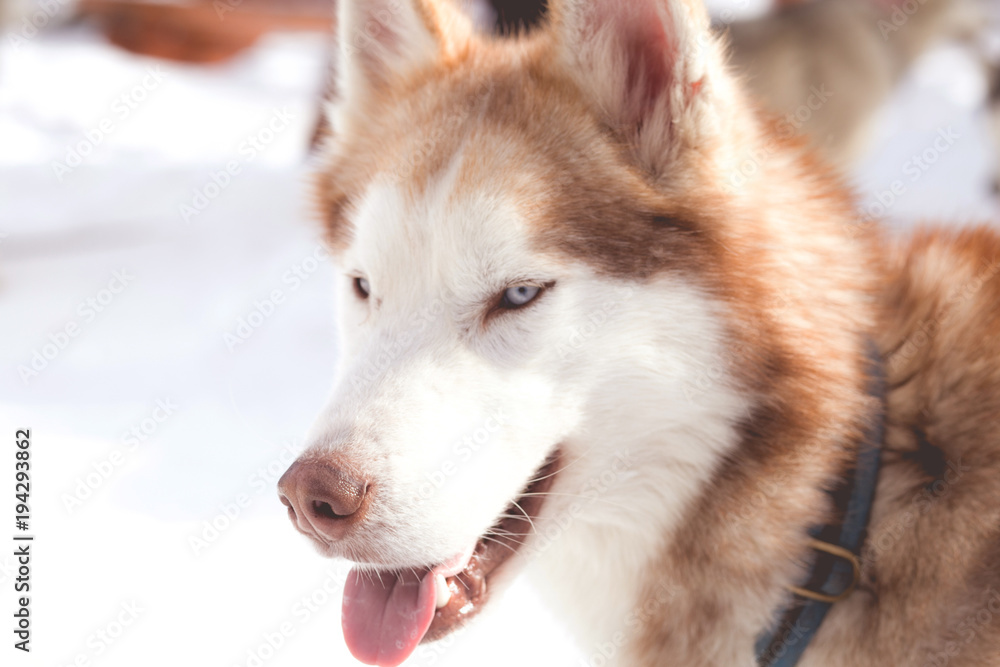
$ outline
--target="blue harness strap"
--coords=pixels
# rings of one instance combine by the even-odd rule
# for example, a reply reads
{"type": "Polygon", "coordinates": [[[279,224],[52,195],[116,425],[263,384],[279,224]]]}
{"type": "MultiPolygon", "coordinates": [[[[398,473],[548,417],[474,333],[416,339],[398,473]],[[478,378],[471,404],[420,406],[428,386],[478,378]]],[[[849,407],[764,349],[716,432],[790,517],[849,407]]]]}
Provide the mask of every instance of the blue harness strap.
{"type": "Polygon", "coordinates": [[[810,531],[811,545],[818,553],[803,587],[793,587],[793,601],[776,627],[761,634],[755,644],[758,667],[794,667],[819,629],[827,613],[834,603],[849,596],[861,572],[858,557],[865,537],[879,471],[881,445],[884,433],[885,407],[885,381],[880,357],[873,343],[869,341],[868,358],[869,394],[879,400],[879,409],[866,429],[865,436],[859,448],[855,465],[834,495],[837,507],[845,507],[841,522],[817,527],[810,531]]]}

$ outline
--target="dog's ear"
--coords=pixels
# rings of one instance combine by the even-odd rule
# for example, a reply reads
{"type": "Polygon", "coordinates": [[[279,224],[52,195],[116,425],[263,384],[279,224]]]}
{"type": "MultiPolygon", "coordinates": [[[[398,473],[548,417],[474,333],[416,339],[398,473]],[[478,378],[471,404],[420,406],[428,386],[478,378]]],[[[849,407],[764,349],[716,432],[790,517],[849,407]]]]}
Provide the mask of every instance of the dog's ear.
{"type": "Polygon", "coordinates": [[[337,121],[346,109],[363,110],[372,94],[399,83],[423,69],[433,66],[458,50],[467,43],[472,31],[468,18],[445,0],[338,0],[337,27],[336,89],[329,109],[335,129],[339,130],[337,121]]]}
{"type": "Polygon", "coordinates": [[[696,145],[718,130],[720,89],[732,84],[725,71],[721,46],[711,34],[708,16],[700,0],[552,0],[550,25],[560,65],[594,104],[603,121],[620,133],[646,167],[658,173],[682,145],[696,145]]]}

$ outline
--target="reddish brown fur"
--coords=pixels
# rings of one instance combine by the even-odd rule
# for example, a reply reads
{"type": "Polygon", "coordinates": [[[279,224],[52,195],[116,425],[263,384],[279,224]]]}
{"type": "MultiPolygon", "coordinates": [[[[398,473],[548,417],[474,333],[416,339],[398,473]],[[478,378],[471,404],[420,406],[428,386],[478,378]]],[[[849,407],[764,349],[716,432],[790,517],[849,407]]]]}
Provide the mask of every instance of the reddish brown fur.
{"type": "MultiPolygon", "coordinates": [[[[661,272],[681,272],[725,305],[734,377],[757,406],[741,422],[742,444],[721,466],[649,573],[649,596],[671,581],[676,594],[649,617],[631,652],[632,665],[726,665],[719,630],[752,637],[788,599],[783,588],[801,576],[807,527],[826,519],[830,509],[824,493],[852,461],[864,425],[877,407],[866,391],[864,339],[873,337],[885,355],[889,384],[886,450],[869,544],[889,544],[867,552],[862,587],[833,611],[804,664],[913,665],[944,649],[959,623],[982,605],[982,591],[1000,584],[1000,268],[969,296],[949,301],[949,295],[974,280],[983,263],[1000,262],[1000,238],[988,231],[922,233],[910,242],[890,241],[855,223],[851,197],[837,178],[776,124],[756,120],[747,103],[736,140],[749,148],[775,147],[750,191],[734,192],[709,158],[715,146],[682,153],[674,166],[679,177],[655,178],[633,159],[632,148],[592,111],[578,89],[550,65],[554,55],[545,35],[510,44],[482,41],[453,45],[435,69],[421,72],[401,87],[379,91],[371,106],[377,111],[358,133],[340,139],[318,188],[333,248],[350,243],[350,205],[376,175],[393,174],[417,195],[463,146],[477,156],[461,177],[467,185],[488,183],[520,202],[539,251],[589,264],[600,273],[643,283],[661,272]],[[944,474],[941,461],[960,461],[971,468],[901,532],[897,528],[920,490],[944,474]],[[910,346],[926,322],[934,322],[934,332],[922,345],[910,346]],[[913,429],[923,429],[931,448],[918,446],[913,429]],[[771,490],[760,503],[760,488],[771,490]]],[[[1000,617],[951,658],[950,666],[995,664],[1000,651],[1000,617]]]]}

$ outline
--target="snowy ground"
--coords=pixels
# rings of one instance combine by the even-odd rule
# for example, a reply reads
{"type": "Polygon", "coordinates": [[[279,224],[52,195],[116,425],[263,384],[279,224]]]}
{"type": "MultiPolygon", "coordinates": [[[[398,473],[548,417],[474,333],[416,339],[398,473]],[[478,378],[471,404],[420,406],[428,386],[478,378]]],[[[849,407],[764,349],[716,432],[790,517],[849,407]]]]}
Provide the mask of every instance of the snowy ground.
{"type": "MultiPolygon", "coordinates": [[[[303,149],[313,123],[324,45],[319,35],[274,36],[231,63],[205,69],[138,58],[105,45],[87,30],[73,29],[0,46],[0,322],[0,436],[7,440],[0,478],[0,516],[12,517],[13,431],[30,427],[33,441],[33,653],[3,664],[129,666],[223,665],[227,667],[353,665],[340,634],[339,605],[344,566],[320,559],[289,527],[273,487],[326,396],[336,355],[330,265],[314,261],[318,237],[303,194],[307,169],[303,149]],[[260,324],[238,346],[226,341],[247,317],[260,324]],[[275,302],[267,317],[250,316],[264,298],[275,302]]],[[[979,113],[985,85],[961,49],[942,49],[921,60],[882,114],[873,147],[855,176],[863,195],[873,201],[897,179],[906,179],[905,191],[887,209],[895,226],[930,217],[961,221],[998,217],[987,187],[994,157],[979,113]],[[914,181],[907,162],[950,126],[959,139],[914,181]]],[[[579,656],[525,583],[517,585],[483,622],[446,644],[419,652],[408,665],[522,665],[525,654],[550,667],[581,665],[579,656]]],[[[0,548],[0,608],[9,656],[14,558],[7,546],[0,548]]]]}

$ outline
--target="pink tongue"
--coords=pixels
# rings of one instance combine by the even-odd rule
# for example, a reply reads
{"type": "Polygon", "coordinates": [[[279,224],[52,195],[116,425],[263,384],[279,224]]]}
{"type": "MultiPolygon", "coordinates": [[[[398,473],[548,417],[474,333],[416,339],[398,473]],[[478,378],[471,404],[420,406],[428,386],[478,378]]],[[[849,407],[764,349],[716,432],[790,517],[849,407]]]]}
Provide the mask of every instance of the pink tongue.
{"type": "Polygon", "coordinates": [[[430,572],[417,575],[410,573],[362,573],[353,568],[348,576],[343,596],[342,623],[346,643],[354,657],[366,664],[382,667],[396,667],[412,654],[432,622],[435,610],[435,591],[434,578],[430,572]]]}

